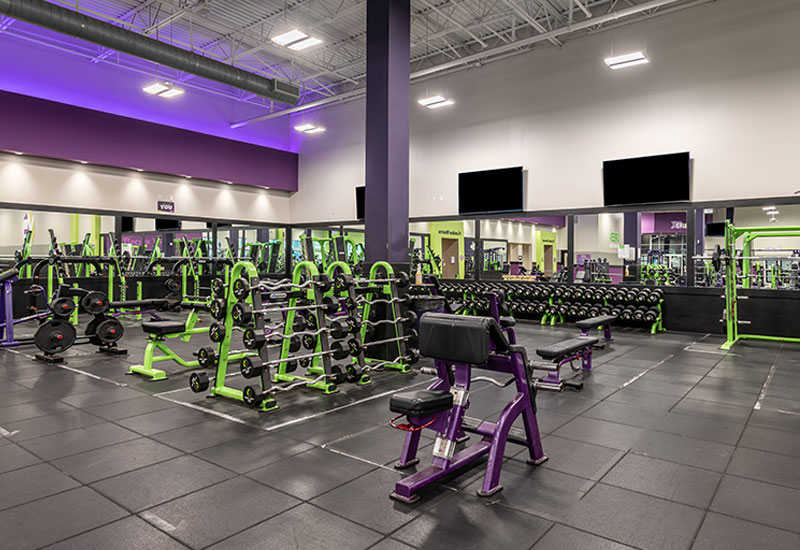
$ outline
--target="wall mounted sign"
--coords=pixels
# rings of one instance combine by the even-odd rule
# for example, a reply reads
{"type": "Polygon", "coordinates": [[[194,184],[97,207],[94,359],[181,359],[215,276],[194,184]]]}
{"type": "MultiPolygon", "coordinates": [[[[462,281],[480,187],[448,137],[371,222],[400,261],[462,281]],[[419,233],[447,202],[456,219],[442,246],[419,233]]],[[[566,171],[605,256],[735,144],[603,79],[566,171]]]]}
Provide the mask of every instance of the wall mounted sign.
{"type": "Polygon", "coordinates": [[[157,212],[174,213],[175,211],[175,203],[170,201],[158,201],[157,206],[157,212]]]}

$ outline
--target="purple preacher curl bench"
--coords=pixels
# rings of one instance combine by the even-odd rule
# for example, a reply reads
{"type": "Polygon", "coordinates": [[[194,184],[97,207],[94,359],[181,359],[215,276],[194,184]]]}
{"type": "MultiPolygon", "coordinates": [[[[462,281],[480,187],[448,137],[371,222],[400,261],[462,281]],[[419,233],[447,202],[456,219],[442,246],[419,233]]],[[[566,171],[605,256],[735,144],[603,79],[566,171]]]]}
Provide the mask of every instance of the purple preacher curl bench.
{"type": "Polygon", "coordinates": [[[548,459],[543,453],[536,415],[535,398],[536,392],[528,372],[525,348],[510,343],[496,321],[488,317],[474,317],[433,313],[427,313],[421,317],[419,343],[420,353],[435,360],[437,379],[428,389],[394,394],[390,401],[390,410],[399,414],[391,422],[391,426],[407,431],[401,457],[394,467],[403,468],[416,464],[419,460],[416,456],[422,429],[427,428],[436,432],[432,465],[398,482],[391,497],[406,502],[415,502],[419,497],[416,492],[488,454],[488,459],[483,484],[477,495],[490,496],[503,488],[499,482],[505,446],[508,441],[528,447],[529,464],[540,464],[548,459]],[[469,405],[469,395],[473,367],[513,375],[504,383],[485,377],[475,377],[502,387],[515,383],[517,392],[503,410],[496,423],[466,418],[465,412],[469,405]],[[483,436],[479,442],[456,452],[456,443],[464,438],[466,431],[483,436]],[[518,416],[522,416],[524,430],[515,429],[511,426],[518,416]],[[407,417],[407,424],[395,424],[403,416],[407,417]]]}

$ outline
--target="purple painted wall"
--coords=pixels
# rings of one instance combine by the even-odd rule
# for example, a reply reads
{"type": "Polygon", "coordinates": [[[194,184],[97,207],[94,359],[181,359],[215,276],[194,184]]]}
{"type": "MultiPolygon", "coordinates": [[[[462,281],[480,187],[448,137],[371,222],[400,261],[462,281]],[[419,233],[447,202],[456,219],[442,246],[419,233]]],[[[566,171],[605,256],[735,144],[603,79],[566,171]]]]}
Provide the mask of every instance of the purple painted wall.
{"type": "Polygon", "coordinates": [[[2,109],[2,123],[0,127],[0,150],[17,151],[41,157],[86,161],[93,164],[140,169],[151,172],[191,176],[195,178],[226,181],[253,186],[290,191],[296,191],[298,187],[298,154],[263,147],[142,121],[7,92],[0,92],[0,105],[2,109]]]}
{"type": "Polygon", "coordinates": [[[641,234],[686,234],[686,212],[662,212],[650,213],[644,212],[641,217],[641,234]],[[682,228],[676,228],[673,224],[678,222],[682,224],[682,228]]]}
{"type": "Polygon", "coordinates": [[[511,220],[516,221],[558,227],[566,227],[566,216],[539,216],[537,217],[528,217],[510,218],[511,220]]]}

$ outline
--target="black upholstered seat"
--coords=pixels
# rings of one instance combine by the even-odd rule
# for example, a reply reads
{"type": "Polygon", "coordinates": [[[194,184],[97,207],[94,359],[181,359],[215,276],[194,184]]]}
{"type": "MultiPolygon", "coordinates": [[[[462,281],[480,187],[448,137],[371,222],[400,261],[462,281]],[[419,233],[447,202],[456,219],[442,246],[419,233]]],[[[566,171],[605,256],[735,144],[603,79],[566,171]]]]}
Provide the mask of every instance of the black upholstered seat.
{"type": "Polygon", "coordinates": [[[180,321],[165,321],[146,321],[142,323],[142,328],[145,333],[157,335],[165,335],[181,333],[186,331],[185,323],[180,321]]]}
{"type": "Polygon", "coordinates": [[[450,392],[439,390],[417,390],[397,393],[393,395],[390,400],[390,411],[412,417],[432,415],[444,411],[449,410],[453,405],[453,396],[450,392]]]}
{"type": "Polygon", "coordinates": [[[499,318],[501,328],[510,328],[515,326],[516,324],[516,320],[512,317],[508,316],[504,316],[499,318]]]}
{"type": "Polygon", "coordinates": [[[586,330],[613,323],[617,317],[612,315],[603,315],[601,316],[594,317],[587,319],[578,321],[575,323],[577,328],[584,330],[586,330]]]}
{"type": "Polygon", "coordinates": [[[538,355],[544,359],[557,359],[566,356],[571,355],[584,349],[595,345],[599,342],[597,338],[580,336],[556,343],[550,345],[536,350],[538,355]]]}
{"type": "Polygon", "coordinates": [[[419,347],[421,355],[454,363],[467,363],[473,365],[484,365],[488,360],[492,345],[497,353],[505,354],[509,353],[509,343],[497,322],[491,317],[477,317],[435,313],[426,313],[420,318],[419,347]]]}

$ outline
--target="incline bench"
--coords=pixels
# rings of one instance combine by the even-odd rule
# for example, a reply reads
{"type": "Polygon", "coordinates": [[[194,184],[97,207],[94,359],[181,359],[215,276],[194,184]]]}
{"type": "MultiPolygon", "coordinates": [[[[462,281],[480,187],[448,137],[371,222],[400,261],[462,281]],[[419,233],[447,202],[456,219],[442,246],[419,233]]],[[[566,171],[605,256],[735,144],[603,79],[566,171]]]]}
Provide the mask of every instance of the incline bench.
{"type": "Polygon", "coordinates": [[[548,372],[545,377],[536,379],[535,388],[540,389],[562,391],[567,387],[579,391],[583,386],[583,382],[576,382],[561,377],[560,370],[562,366],[568,363],[575,373],[573,377],[580,371],[590,372],[592,368],[591,363],[592,351],[599,342],[597,338],[585,336],[579,336],[538,349],[535,351],[544,361],[531,361],[528,366],[532,370],[539,370],[548,372]],[[573,366],[573,362],[580,359],[581,363],[580,367],[573,366]]]}

